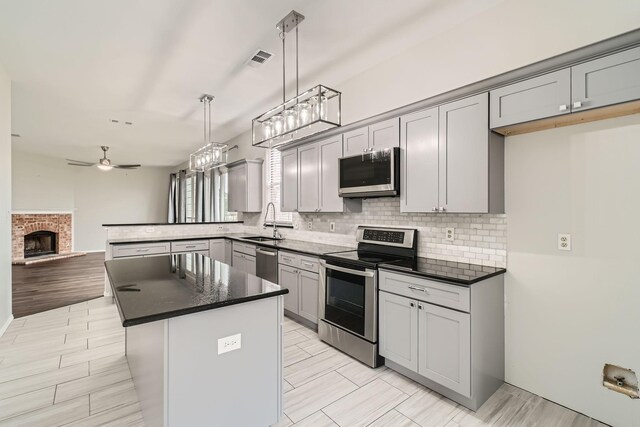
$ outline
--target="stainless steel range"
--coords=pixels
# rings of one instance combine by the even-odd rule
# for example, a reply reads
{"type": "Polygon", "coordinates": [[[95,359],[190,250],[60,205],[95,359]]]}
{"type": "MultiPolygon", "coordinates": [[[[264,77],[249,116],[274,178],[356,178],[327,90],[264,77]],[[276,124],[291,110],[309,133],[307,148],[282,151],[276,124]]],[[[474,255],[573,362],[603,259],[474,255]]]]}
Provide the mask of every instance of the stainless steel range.
{"type": "Polygon", "coordinates": [[[357,230],[356,239],[358,243],[357,250],[327,254],[321,257],[319,303],[319,313],[318,332],[320,339],[370,366],[375,367],[382,363],[378,353],[378,265],[382,263],[409,263],[417,257],[417,229],[385,228],[361,226],[357,230]]]}

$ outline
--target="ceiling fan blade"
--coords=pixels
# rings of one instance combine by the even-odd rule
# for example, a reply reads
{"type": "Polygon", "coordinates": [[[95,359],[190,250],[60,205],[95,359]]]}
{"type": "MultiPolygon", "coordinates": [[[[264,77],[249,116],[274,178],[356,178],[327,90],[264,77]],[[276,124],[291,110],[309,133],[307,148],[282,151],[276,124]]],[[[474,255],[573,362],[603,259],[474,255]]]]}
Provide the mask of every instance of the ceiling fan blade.
{"type": "Polygon", "coordinates": [[[81,161],[70,159],[64,159],[68,162],[75,163],[73,164],[80,165],[85,165],[90,166],[95,165],[95,163],[89,162],[81,161]]]}
{"type": "Polygon", "coordinates": [[[124,169],[135,169],[141,167],[141,165],[139,164],[133,164],[129,165],[111,165],[115,168],[124,169]]]}
{"type": "Polygon", "coordinates": [[[96,164],[80,163],[72,163],[68,162],[67,164],[73,166],[90,167],[94,166],[96,164]]]}

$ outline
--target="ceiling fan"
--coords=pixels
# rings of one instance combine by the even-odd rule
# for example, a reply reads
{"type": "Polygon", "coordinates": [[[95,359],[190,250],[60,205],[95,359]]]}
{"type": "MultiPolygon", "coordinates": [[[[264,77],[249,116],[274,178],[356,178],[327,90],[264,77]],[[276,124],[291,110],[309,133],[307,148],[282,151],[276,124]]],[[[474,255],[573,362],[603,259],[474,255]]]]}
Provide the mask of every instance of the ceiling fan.
{"type": "Polygon", "coordinates": [[[104,171],[108,171],[113,168],[126,169],[135,169],[140,167],[140,164],[118,165],[112,163],[110,159],[107,158],[107,152],[109,148],[108,146],[100,146],[103,151],[103,158],[99,159],[98,163],[93,163],[75,160],[70,159],[66,159],[68,165],[77,166],[81,166],[85,167],[96,166],[100,169],[104,171]]]}

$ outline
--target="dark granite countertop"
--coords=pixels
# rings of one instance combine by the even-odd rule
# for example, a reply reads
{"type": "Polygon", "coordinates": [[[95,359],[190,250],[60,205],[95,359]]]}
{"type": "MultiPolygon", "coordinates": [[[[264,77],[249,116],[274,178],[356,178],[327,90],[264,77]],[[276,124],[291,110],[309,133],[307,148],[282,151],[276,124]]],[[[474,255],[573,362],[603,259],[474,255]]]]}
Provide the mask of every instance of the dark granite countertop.
{"type": "Polygon", "coordinates": [[[428,278],[440,280],[466,286],[506,272],[506,268],[500,268],[442,260],[431,258],[419,257],[412,263],[407,262],[380,264],[380,269],[391,270],[428,278]]]}
{"type": "Polygon", "coordinates": [[[217,221],[213,222],[204,222],[182,223],[170,223],[166,222],[154,223],[124,223],[116,224],[118,223],[110,224],[102,224],[103,227],[115,227],[138,226],[164,226],[187,225],[196,225],[219,224],[242,224],[244,221],[217,221]]]}
{"type": "Polygon", "coordinates": [[[288,239],[273,241],[267,241],[259,242],[246,239],[248,237],[256,236],[256,234],[238,233],[228,233],[224,234],[205,236],[200,235],[194,236],[188,236],[160,238],[156,237],[146,238],[128,238],[110,239],[108,243],[114,245],[141,243],[153,243],[171,241],[200,240],[203,239],[219,239],[224,238],[245,243],[305,254],[313,256],[319,256],[330,253],[354,250],[355,247],[340,246],[313,242],[288,239]]]}
{"type": "Polygon", "coordinates": [[[195,253],[189,253],[140,258],[118,259],[105,262],[106,269],[112,288],[123,326],[127,327],[198,312],[286,294],[289,290],[250,274],[239,271],[228,265],[195,253]]]}

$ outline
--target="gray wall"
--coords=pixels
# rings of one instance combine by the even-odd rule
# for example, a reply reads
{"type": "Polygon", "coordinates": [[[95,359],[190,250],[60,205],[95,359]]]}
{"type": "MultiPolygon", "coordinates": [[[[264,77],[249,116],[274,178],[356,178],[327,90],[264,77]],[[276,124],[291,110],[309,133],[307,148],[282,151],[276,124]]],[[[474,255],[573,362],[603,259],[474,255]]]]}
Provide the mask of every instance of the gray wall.
{"type": "Polygon", "coordinates": [[[508,270],[506,278],[506,381],[615,426],[640,426],[640,406],[638,402],[603,388],[601,378],[604,363],[613,363],[640,372],[640,342],[636,328],[640,323],[640,253],[638,249],[640,229],[635,226],[640,208],[640,114],[631,116],[511,137],[506,139],[506,190],[508,270]],[[573,249],[569,252],[558,251],[557,233],[571,233],[573,249]]]}
{"type": "Polygon", "coordinates": [[[106,235],[102,223],[165,222],[167,217],[169,174],[172,168],[156,167],[143,167],[137,170],[115,170],[104,172],[94,167],[86,168],[67,166],[65,160],[36,155],[14,149],[11,157],[13,162],[12,205],[13,211],[65,211],[74,213],[73,235],[75,251],[99,251],[104,249],[106,235]]]}
{"type": "Polygon", "coordinates": [[[11,102],[11,80],[0,64],[0,332],[4,329],[11,317],[12,312],[11,303],[11,217],[11,102]]]}

